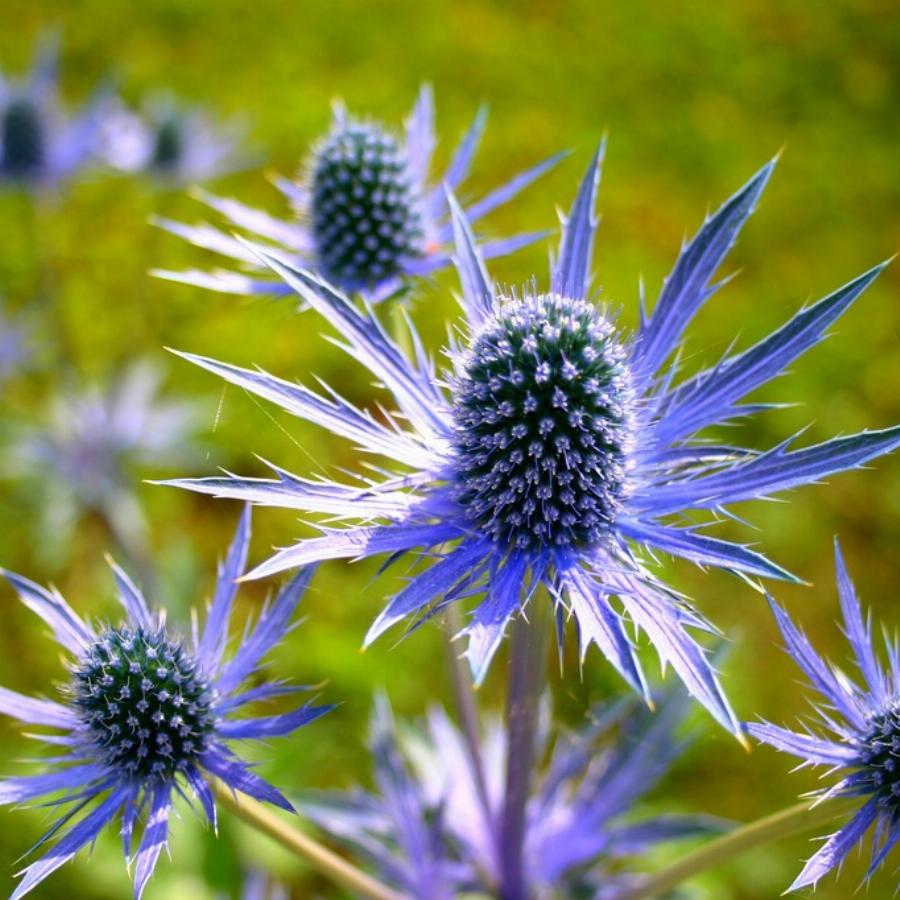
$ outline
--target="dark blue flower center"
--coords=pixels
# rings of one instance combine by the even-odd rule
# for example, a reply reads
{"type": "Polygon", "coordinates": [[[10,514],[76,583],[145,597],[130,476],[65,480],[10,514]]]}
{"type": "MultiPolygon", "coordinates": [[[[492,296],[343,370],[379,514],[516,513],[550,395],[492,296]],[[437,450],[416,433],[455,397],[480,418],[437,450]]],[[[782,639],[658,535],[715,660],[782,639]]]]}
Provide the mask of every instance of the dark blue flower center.
{"type": "Polygon", "coordinates": [[[45,136],[41,112],[34,104],[26,99],[18,99],[9,103],[2,115],[0,126],[0,171],[9,178],[27,178],[37,176],[45,163],[45,136]]]}
{"type": "Polygon", "coordinates": [[[132,778],[154,777],[167,778],[196,760],[207,748],[213,729],[212,690],[181,643],[169,637],[164,630],[125,627],[106,631],[91,647],[73,677],[74,703],[105,763],[132,778]]]}
{"type": "Polygon", "coordinates": [[[150,167],[158,170],[169,171],[175,169],[181,161],[183,153],[183,138],[182,127],[175,117],[166,117],[158,126],[156,131],[152,155],[150,161],[150,167]]]}
{"type": "Polygon", "coordinates": [[[330,134],[314,155],[311,166],[311,223],[320,264],[324,274],[338,284],[351,289],[370,285],[399,271],[404,259],[421,255],[423,251],[423,228],[420,199],[412,178],[406,154],[395,138],[374,125],[350,124],[340,127],[330,134]]]}
{"type": "Polygon", "coordinates": [[[863,789],[875,795],[882,806],[900,816],[900,702],[896,702],[886,711],[874,717],[871,721],[871,727],[866,739],[866,748],[862,759],[863,765],[863,789]]]}
{"type": "Polygon", "coordinates": [[[615,339],[612,326],[593,304],[552,294],[543,294],[522,299],[501,300],[499,310],[477,335],[454,385],[457,463],[456,495],[469,517],[498,542],[522,548],[595,544],[606,536],[618,512],[626,490],[627,457],[631,441],[631,390],[624,349],[615,339]]]}

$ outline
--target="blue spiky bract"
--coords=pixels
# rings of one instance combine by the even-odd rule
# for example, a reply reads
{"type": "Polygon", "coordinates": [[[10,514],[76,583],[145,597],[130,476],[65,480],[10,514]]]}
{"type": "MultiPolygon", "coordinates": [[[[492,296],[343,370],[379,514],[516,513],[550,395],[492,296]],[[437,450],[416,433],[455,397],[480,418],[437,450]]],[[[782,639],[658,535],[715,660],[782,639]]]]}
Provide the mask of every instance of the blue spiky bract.
{"type": "MultiPolygon", "coordinates": [[[[370,740],[375,789],[309,794],[300,799],[300,811],[373,864],[382,878],[414,897],[445,900],[470,892],[507,897],[499,849],[505,842],[503,810],[510,745],[508,730],[498,718],[484,717],[474,741],[462,733],[441,708],[431,708],[426,724],[397,727],[386,697],[376,699],[370,740]]],[[[529,889],[540,895],[547,889],[560,896],[619,896],[631,877],[611,870],[615,861],[677,838],[695,836],[721,827],[721,823],[707,816],[636,816],[641,800],[655,787],[688,743],[677,731],[689,705],[683,692],[661,694],[656,715],[627,702],[591,709],[581,730],[559,735],[546,726],[550,718],[549,702],[542,705],[541,726],[535,736],[535,757],[545,764],[534,774],[522,838],[529,889]]]]}
{"type": "Polygon", "coordinates": [[[96,629],[79,617],[61,596],[13,573],[4,573],[25,604],[49,625],[56,639],[70,655],[70,678],[59,701],[36,699],[0,687],[0,712],[30,724],[64,731],[51,739],[65,749],[40,774],[0,779],[0,803],[11,804],[40,800],[69,808],[38,844],[40,848],[56,835],[56,843],[23,870],[13,898],[24,896],[85,846],[93,843],[102,829],[120,817],[126,861],[134,862],[134,892],[139,899],[167,842],[169,818],[175,794],[192,796],[205,816],[215,826],[216,808],[210,781],[216,778],[230,789],[290,810],[292,805],[233,751],[232,741],[263,740],[291,733],[327,712],[330,707],[305,705],[272,716],[246,716],[246,707],[252,702],[298,691],[283,682],[261,682],[246,690],[246,680],[258,672],[264,656],[283,638],[312,573],[300,571],[266,607],[233,656],[225,658],[229,619],[236,595],[236,580],[245,569],[251,521],[246,509],[219,575],[204,630],[189,642],[165,624],[163,615],[151,611],[137,587],[120,568],[112,564],[120,601],[128,617],[123,624],[96,629]],[[145,825],[139,843],[133,839],[142,819],[145,825]]]}
{"type": "MultiPolygon", "coordinates": [[[[193,226],[158,218],[157,224],[194,244],[238,262],[240,271],[155,271],[162,277],[227,293],[290,295],[292,290],[274,278],[242,241],[232,235],[236,227],[247,238],[279,247],[293,264],[314,270],[345,291],[358,293],[374,304],[396,293],[410,277],[427,275],[451,264],[453,228],[445,188],[460,189],[469,174],[486,122],[486,111],[480,110],[453,153],[448,168],[434,175],[431,170],[436,142],[434,101],[430,87],[424,85],[406,122],[405,134],[398,134],[378,123],[354,119],[338,104],[331,129],[310,155],[299,180],[277,179],[277,185],[296,214],[293,219],[281,219],[232,199],[201,193],[197,196],[227,219],[226,229],[204,224],[193,226]]],[[[474,223],[508,202],[558,162],[563,154],[557,154],[521,173],[467,206],[468,219],[474,223]]],[[[545,232],[532,232],[486,241],[481,246],[486,258],[506,255],[539,239],[545,232]]]]}
{"type": "Polygon", "coordinates": [[[863,682],[852,680],[845,672],[823,659],[782,608],[769,598],[786,648],[823,700],[815,726],[793,731],[765,722],[747,724],[748,731],[759,740],[800,759],[804,765],[822,766],[843,773],[838,782],[822,790],[821,794],[859,796],[863,806],[841,829],[828,837],[820,849],[809,859],[789,890],[797,890],[813,885],[848,858],[873,825],[876,829],[867,881],[881,865],[900,838],[900,644],[885,636],[889,662],[884,666],[878,658],[870,618],[865,618],[838,544],[834,542],[837,578],[844,629],[863,682]]]}
{"type": "Polygon", "coordinates": [[[383,328],[371,306],[363,309],[325,280],[260,247],[248,248],[342,336],[341,346],[394,396],[397,414],[363,412],[330,390],[325,394],[266,373],[187,354],[185,358],[394,464],[383,480],[309,480],[276,468],[274,478],[213,477],[169,482],[196,491],[330,517],[321,533],[279,551],[250,574],[257,578],[318,560],[412,553],[427,564],[384,606],[368,633],[367,643],[401,622],[414,623],[450,602],[481,596],[461,636],[476,681],[482,681],[510,623],[540,587],[552,595],[560,625],[574,617],[583,653],[595,643],[632,688],[646,694],[646,680],[636,655],[630,623],[647,635],[661,657],[719,722],[744,739],[713,666],[692,632],[711,628],[696,609],[664,585],[636,552],[666,553],[750,577],[795,578],[757,550],[711,536],[697,522],[712,524],[731,503],[764,498],[864,464],[900,446],[900,427],[848,436],[797,449],[792,439],[765,451],[710,442],[706,430],[767,408],[741,403],[819,341],[884,267],[875,267],[795,316],[761,342],[693,375],[681,375],[673,361],[688,323],[717,290],[716,274],[768,181],[775,163],[766,165],[711,216],[683,248],[651,314],[644,311],[635,336],[616,329],[603,308],[593,305],[589,283],[601,146],[584,177],[567,220],[547,290],[532,286],[518,296],[495,290],[466,216],[449,195],[464,318],[447,351],[451,371],[438,371],[413,328],[411,360],[383,328]]]}

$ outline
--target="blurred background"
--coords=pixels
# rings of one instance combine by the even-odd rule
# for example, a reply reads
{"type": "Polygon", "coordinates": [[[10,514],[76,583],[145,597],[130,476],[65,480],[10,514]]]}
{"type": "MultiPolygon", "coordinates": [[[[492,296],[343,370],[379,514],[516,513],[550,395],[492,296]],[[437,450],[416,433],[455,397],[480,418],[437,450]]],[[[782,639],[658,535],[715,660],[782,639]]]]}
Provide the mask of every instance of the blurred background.
{"type": "MultiPolygon", "coordinates": [[[[487,224],[496,233],[555,226],[601,133],[609,133],[596,264],[603,295],[633,328],[640,276],[654,298],[684,236],[774,153],[784,151],[774,178],[729,262],[741,274],[707,306],[689,335],[687,367],[713,362],[733,340],[747,346],[796,311],[900,248],[900,16],[890,0],[681,3],[646,0],[557,3],[416,2],[238,3],[233,0],[33,1],[25,6],[5,0],[7,27],[0,32],[0,66],[8,77],[26,71],[41,37],[54,28],[61,39],[61,86],[66,102],[81,103],[109,75],[129,103],[167,92],[223,121],[243,122],[250,167],[215,180],[214,190],[279,214],[288,212],[266,175],[295,174],[309,146],[328,126],[330,100],[343,96],[351,109],[399,125],[423,79],[435,85],[442,161],[481,101],[492,113],[470,187],[479,193],[561,147],[574,155],[487,224]]],[[[358,403],[372,398],[366,378],[286,301],[230,297],[150,278],[148,268],[208,267],[219,260],[147,224],[154,213],[191,222],[208,215],[183,186],[148,176],[89,173],[37,195],[17,188],[0,191],[0,291],[5,317],[24,331],[28,352],[0,388],[0,565],[58,585],[80,612],[101,617],[116,613],[104,551],[120,554],[175,619],[209,598],[216,565],[237,520],[238,506],[142,483],[149,476],[212,474],[217,467],[263,474],[255,453],[300,473],[355,465],[353,451],[164,352],[167,345],[294,377],[316,373],[358,403]],[[52,455],[83,425],[96,437],[82,387],[136,381],[144,397],[151,376],[129,371],[136,359],[159,371],[159,404],[149,424],[150,445],[123,468],[113,510],[78,497],[84,469],[66,484],[52,455]],[[118,527],[140,509],[145,526],[118,527]],[[66,437],[48,444],[45,428],[66,437]]],[[[386,687],[399,715],[414,717],[448,694],[442,635],[436,623],[395,646],[389,636],[361,655],[360,642],[390,583],[373,580],[375,566],[333,564],[322,569],[304,606],[309,619],[278,649],[271,669],[302,683],[327,682],[322,694],[341,708],[294,738],[262,749],[263,773],[284,788],[352,785],[370,778],[365,739],[372,690],[386,687]]],[[[820,648],[845,662],[837,621],[831,540],[838,533],[861,595],[891,630],[897,625],[896,587],[900,580],[900,459],[890,459],[771,504],[747,504],[738,511],[759,526],[759,545],[814,585],[775,590],[820,648]]],[[[835,335],[764,392],[766,400],[800,404],[760,417],[746,440],[768,446],[810,422],[808,440],[900,423],[900,266],[893,265],[840,323],[835,335]]],[[[737,580],[678,564],[669,575],[732,640],[723,678],[739,716],[791,723],[808,708],[796,671],[781,650],[763,598],[737,580]]],[[[746,753],[706,716],[696,715],[701,738],[653,797],[651,807],[751,819],[788,805],[817,784],[815,773],[789,775],[790,761],[763,747],[746,753]]],[[[147,898],[237,897],[240,866],[252,863],[275,872],[297,897],[342,897],[341,893],[226,816],[217,842],[185,809],[147,898]]],[[[25,691],[49,691],[66,674],[54,644],[5,586],[0,588],[0,684],[25,691]]],[[[693,884],[700,899],[767,900],[781,893],[813,846],[805,837],[748,854],[693,884]]],[[[111,834],[36,890],[35,897],[116,898],[130,894],[117,838],[111,834]]],[[[580,675],[574,653],[553,688],[560,716],[576,724],[588,706],[620,687],[596,651],[580,675]]],[[[454,311],[454,276],[446,272],[406,301],[435,352],[454,311]]],[[[0,891],[11,891],[15,860],[44,831],[47,811],[2,811],[0,891]]],[[[256,513],[252,561],[305,531],[294,516],[263,510],[256,513]]],[[[514,284],[546,271],[547,245],[539,244],[491,267],[499,283],[514,284]]],[[[13,724],[0,722],[2,772],[19,772],[31,749],[13,724]]],[[[821,900],[847,897],[857,889],[864,859],[818,888],[821,900]]],[[[497,664],[479,698],[488,708],[500,705],[504,667],[497,664]]],[[[897,883],[889,863],[872,882],[868,897],[891,897],[897,883]]],[[[245,587],[238,612],[250,616],[264,598],[265,584],[245,587]]],[[[652,861],[659,865],[681,852],[676,846],[652,861]]]]}

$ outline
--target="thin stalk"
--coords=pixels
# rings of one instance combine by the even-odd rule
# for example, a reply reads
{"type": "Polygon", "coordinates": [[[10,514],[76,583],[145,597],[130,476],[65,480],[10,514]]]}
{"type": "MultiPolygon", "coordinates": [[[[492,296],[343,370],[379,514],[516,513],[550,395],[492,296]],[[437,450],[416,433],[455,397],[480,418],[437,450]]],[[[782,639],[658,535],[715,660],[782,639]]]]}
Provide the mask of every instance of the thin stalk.
{"type": "Polygon", "coordinates": [[[691,877],[721,864],[736,856],[756,847],[808,832],[843,816],[858,807],[859,801],[854,798],[834,798],[812,807],[807,801],[739,827],[699,848],[622,895],[621,900],[648,900],[663,895],[691,877]]]}
{"type": "Polygon", "coordinates": [[[506,786],[500,833],[500,867],[501,877],[500,900],[526,900],[528,895],[524,861],[525,817],[535,759],[535,739],[540,697],[544,682],[546,658],[546,629],[533,601],[534,618],[530,623],[522,614],[514,620],[510,645],[509,679],[506,710],[508,739],[506,786]]]}
{"type": "Polygon", "coordinates": [[[449,661],[453,695],[462,730],[472,766],[475,783],[480,802],[487,818],[491,820],[492,812],[480,747],[478,714],[474,701],[471,680],[464,663],[457,652],[452,638],[462,629],[461,617],[456,606],[452,603],[445,613],[448,632],[447,651],[449,661]]]}
{"type": "Polygon", "coordinates": [[[268,836],[342,887],[367,900],[405,900],[404,895],[374,879],[326,847],[291,827],[273,812],[258,802],[246,796],[235,793],[226,785],[217,779],[212,782],[212,789],[219,803],[256,830],[268,836]]]}

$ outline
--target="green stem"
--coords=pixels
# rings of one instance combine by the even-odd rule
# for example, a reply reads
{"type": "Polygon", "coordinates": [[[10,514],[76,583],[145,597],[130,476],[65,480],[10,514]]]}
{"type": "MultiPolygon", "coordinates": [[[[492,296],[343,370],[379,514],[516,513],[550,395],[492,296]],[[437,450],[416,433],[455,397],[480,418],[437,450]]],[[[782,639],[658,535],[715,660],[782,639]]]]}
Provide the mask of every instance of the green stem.
{"type": "Polygon", "coordinates": [[[621,900],[646,900],[659,897],[691,877],[721,864],[750,849],[811,831],[851,812],[860,805],[858,799],[842,797],[828,800],[813,806],[807,801],[739,827],[699,848],[622,895],[621,900]]]}
{"type": "Polygon", "coordinates": [[[219,803],[256,830],[268,836],[295,855],[303,859],[315,869],[355,895],[372,900],[405,900],[404,895],[374,879],[326,847],[291,827],[267,807],[244,795],[238,795],[220,780],[213,780],[212,788],[219,803]]]}

